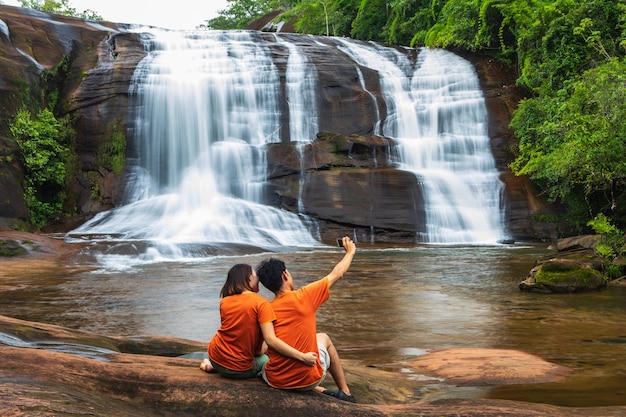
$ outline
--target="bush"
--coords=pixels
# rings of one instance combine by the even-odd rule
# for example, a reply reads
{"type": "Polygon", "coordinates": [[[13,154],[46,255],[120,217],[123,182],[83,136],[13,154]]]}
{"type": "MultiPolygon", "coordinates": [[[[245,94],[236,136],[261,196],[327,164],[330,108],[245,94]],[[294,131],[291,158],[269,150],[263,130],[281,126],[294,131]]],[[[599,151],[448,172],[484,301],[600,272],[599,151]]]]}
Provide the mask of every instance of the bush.
{"type": "Polygon", "coordinates": [[[72,156],[69,145],[73,141],[74,133],[66,120],[58,120],[49,109],[44,109],[33,118],[29,110],[23,109],[18,112],[10,129],[17,142],[25,170],[25,183],[24,192],[31,223],[38,227],[45,225],[48,221],[60,218],[63,211],[63,204],[67,179],[67,167],[72,156]]]}

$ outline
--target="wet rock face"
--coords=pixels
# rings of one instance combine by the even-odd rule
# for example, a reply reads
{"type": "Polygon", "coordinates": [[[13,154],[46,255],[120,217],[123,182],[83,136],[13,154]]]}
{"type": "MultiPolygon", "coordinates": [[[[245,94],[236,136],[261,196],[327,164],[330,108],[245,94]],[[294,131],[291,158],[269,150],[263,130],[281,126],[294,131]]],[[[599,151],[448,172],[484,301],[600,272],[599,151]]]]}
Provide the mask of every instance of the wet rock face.
{"type": "Polygon", "coordinates": [[[303,209],[308,215],[334,226],[322,227],[321,234],[323,239],[330,241],[339,233],[358,233],[359,229],[365,236],[376,229],[386,232],[395,230],[407,232],[403,235],[395,233],[393,241],[414,242],[416,233],[425,232],[422,193],[416,175],[395,169],[394,149],[396,145],[393,140],[379,136],[341,135],[322,131],[316,140],[299,151],[293,142],[270,144],[268,151],[268,165],[270,188],[279,199],[272,204],[295,213],[303,209]]]}
{"type": "MultiPolygon", "coordinates": [[[[23,100],[19,97],[25,84],[32,93],[42,90],[40,72],[53,70],[66,56],[70,60],[67,76],[58,82],[60,98],[75,121],[79,170],[70,185],[66,207],[71,207],[79,220],[120,204],[123,199],[124,173],[115,172],[99,157],[101,147],[120,133],[126,141],[128,156],[135,153],[129,122],[133,112],[129,102],[129,86],[137,64],[145,55],[144,45],[136,34],[125,32],[115,24],[106,22],[95,23],[8,6],[0,6],[0,18],[8,27],[8,36],[0,32],[0,118],[4,121],[0,125],[0,195],[7,196],[0,203],[0,222],[7,224],[27,218],[21,185],[23,175],[16,144],[7,127],[23,100]]],[[[302,196],[306,213],[319,221],[322,235],[335,234],[337,229],[378,235],[376,240],[411,241],[423,230],[422,198],[416,179],[395,169],[394,144],[386,138],[374,136],[372,121],[385,116],[385,108],[377,109],[375,104],[383,102],[377,72],[363,68],[359,72],[348,58],[339,54],[329,58],[327,48],[320,44],[331,40],[283,33],[283,37],[295,41],[308,55],[318,71],[319,129],[318,139],[307,146],[304,166],[295,163],[293,144],[270,144],[268,171],[270,182],[267,202],[295,212],[296,197],[302,196]]],[[[465,55],[474,65],[482,85],[489,112],[489,128],[496,164],[506,185],[506,207],[508,227],[516,240],[550,238],[556,229],[531,221],[532,215],[550,210],[523,178],[513,177],[507,166],[512,158],[509,149],[514,140],[508,126],[513,111],[524,92],[515,86],[515,73],[513,69],[489,58],[477,55],[465,55]]],[[[260,34],[273,42],[271,50],[284,82],[288,48],[275,41],[274,34],[260,34]]]]}
{"type": "Polygon", "coordinates": [[[98,150],[111,136],[115,128],[125,133],[128,113],[128,91],[131,78],[137,64],[145,54],[143,46],[135,34],[121,33],[117,25],[107,22],[91,23],[81,19],[44,13],[34,10],[0,5],[0,18],[7,28],[6,34],[0,31],[0,168],[0,222],[11,226],[28,218],[22,188],[23,174],[16,143],[8,128],[18,110],[26,103],[39,103],[40,97],[54,90],[58,95],[58,102],[65,104],[64,108],[74,119],[77,133],[76,148],[78,159],[78,173],[69,185],[67,207],[74,207],[79,215],[91,214],[112,207],[122,199],[123,176],[115,175],[98,161],[98,150]],[[46,84],[41,74],[47,71],[56,75],[46,84]],[[100,190],[100,195],[94,196],[94,190],[100,190]]]}

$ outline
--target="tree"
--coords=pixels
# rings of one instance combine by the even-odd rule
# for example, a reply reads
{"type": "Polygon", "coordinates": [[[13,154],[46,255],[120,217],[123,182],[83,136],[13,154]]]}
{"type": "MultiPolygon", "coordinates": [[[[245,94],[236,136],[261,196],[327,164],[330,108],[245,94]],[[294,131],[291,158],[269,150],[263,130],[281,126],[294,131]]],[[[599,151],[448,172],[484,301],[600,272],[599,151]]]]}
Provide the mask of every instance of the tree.
{"type": "Polygon", "coordinates": [[[283,14],[278,18],[294,22],[294,26],[297,32],[318,35],[330,33],[330,25],[328,9],[329,4],[326,0],[324,5],[320,1],[315,0],[311,1],[301,1],[293,8],[283,14]],[[326,6],[326,12],[324,9],[326,6]]]}
{"type": "Polygon", "coordinates": [[[466,0],[450,0],[445,3],[435,24],[427,33],[425,42],[427,46],[444,48],[453,47],[461,47],[465,49],[472,50],[476,50],[476,39],[478,30],[479,10],[477,7],[477,2],[470,2],[466,0]]]}
{"type": "Polygon", "coordinates": [[[70,0],[20,0],[21,6],[25,8],[29,8],[51,13],[68,16],[78,17],[91,20],[103,20],[103,18],[95,11],[88,9],[82,12],[78,12],[74,7],[70,6],[70,0]]]}
{"type": "Polygon", "coordinates": [[[423,46],[426,33],[433,25],[434,21],[431,9],[432,0],[394,0],[389,2],[390,10],[389,17],[385,25],[384,30],[385,41],[390,44],[400,45],[423,46]]]}
{"type": "Polygon", "coordinates": [[[351,36],[356,39],[378,41],[384,41],[383,28],[387,22],[388,14],[387,0],[361,0],[358,12],[352,24],[351,36]]]}
{"type": "Polygon", "coordinates": [[[229,7],[218,12],[218,17],[207,21],[207,27],[213,29],[242,29],[252,21],[274,10],[270,1],[266,0],[228,0],[229,7]]]}
{"type": "Polygon", "coordinates": [[[605,210],[615,212],[618,208],[617,197],[626,190],[626,108],[626,61],[616,58],[585,72],[580,78],[567,81],[564,87],[553,97],[546,96],[523,101],[511,122],[519,140],[519,155],[510,166],[517,175],[528,175],[542,185],[552,200],[568,201],[577,189],[581,190],[587,204],[590,216],[605,210]]]}

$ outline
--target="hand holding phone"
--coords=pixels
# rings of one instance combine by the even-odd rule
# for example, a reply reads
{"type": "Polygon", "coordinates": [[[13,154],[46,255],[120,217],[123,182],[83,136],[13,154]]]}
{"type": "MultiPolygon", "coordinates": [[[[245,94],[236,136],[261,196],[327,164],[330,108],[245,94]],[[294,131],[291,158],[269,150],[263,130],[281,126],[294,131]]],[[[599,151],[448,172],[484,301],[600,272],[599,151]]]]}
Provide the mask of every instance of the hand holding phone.
{"type": "Polygon", "coordinates": [[[336,239],[337,243],[337,246],[343,248],[343,238],[338,238],[336,239]]]}

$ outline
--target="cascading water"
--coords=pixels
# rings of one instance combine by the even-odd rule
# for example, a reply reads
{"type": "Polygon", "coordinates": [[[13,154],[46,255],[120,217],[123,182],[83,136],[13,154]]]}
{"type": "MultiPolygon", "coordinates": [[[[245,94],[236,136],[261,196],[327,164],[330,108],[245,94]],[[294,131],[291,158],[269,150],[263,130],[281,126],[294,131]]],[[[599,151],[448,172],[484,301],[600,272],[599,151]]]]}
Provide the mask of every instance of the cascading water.
{"type": "Polygon", "coordinates": [[[342,49],[362,65],[377,70],[381,78],[388,114],[383,126],[383,134],[400,142],[399,152],[400,168],[415,173],[423,189],[426,231],[423,235],[417,237],[417,241],[433,244],[491,244],[507,239],[502,205],[504,186],[500,180],[489,146],[486,108],[477,77],[470,63],[455,54],[442,50],[420,49],[417,63],[410,62],[405,55],[394,49],[342,40],[342,49]]]}
{"type": "MultiPolygon", "coordinates": [[[[132,130],[137,151],[128,159],[129,175],[126,204],[96,217],[71,233],[75,235],[109,235],[121,240],[149,242],[155,256],[175,257],[189,255],[188,248],[203,245],[241,244],[270,249],[281,247],[310,247],[319,245],[304,217],[262,204],[266,167],[265,144],[291,139],[304,144],[314,138],[318,128],[315,68],[294,44],[276,34],[272,41],[257,32],[217,31],[182,32],[156,31],[144,35],[149,53],[136,70],[131,90],[136,116],[132,130]],[[280,46],[289,53],[284,76],[286,85],[281,89],[281,78],[268,43],[280,46]],[[288,138],[280,136],[288,119],[288,138]],[[288,109],[288,118],[281,114],[282,108],[288,109]]],[[[502,189],[489,147],[484,100],[472,66],[451,52],[421,49],[416,63],[396,49],[338,38],[324,38],[329,52],[347,54],[359,65],[378,72],[382,88],[386,118],[371,121],[376,133],[393,138],[399,143],[400,168],[415,173],[424,191],[426,233],[415,238],[418,242],[450,244],[492,244],[506,237],[501,204],[502,189]]],[[[360,86],[365,90],[361,71],[360,86]]]]}
{"type": "MultiPolygon", "coordinates": [[[[418,61],[418,69],[412,78],[412,89],[415,102],[424,104],[418,107],[418,140],[404,139],[402,148],[404,169],[413,171],[421,178],[427,205],[427,240],[432,243],[492,243],[499,240],[506,240],[503,204],[504,185],[500,180],[490,148],[487,130],[487,115],[482,92],[469,62],[455,55],[436,50],[423,50],[418,61]]],[[[406,133],[400,132],[399,136],[404,138],[406,133]]]]}
{"type": "Polygon", "coordinates": [[[76,230],[72,234],[116,235],[125,240],[137,239],[151,242],[158,255],[184,256],[180,245],[233,243],[268,248],[284,246],[314,246],[319,245],[298,216],[261,204],[261,194],[265,181],[265,143],[280,141],[279,88],[279,75],[268,51],[252,32],[222,32],[204,31],[192,35],[176,32],[158,32],[149,42],[150,53],[136,71],[131,91],[137,100],[135,128],[137,156],[127,194],[130,200],[122,207],[99,215],[76,230]]]}
{"type": "MultiPolygon", "coordinates": [[[[303,146],[317,136],[318,128],[318,123],[316,87],[318,81],[314,67],[296,45],[276,36],[276,41],[287,49],[289,53],[286,69],[286,93],[288,105],[289,117],[290,141],[298,143],[297,148],[302,162],[303,146]]],[[[302,193],[304,180],[304,170],[301,170],[300,183],[300,193],[302,193]]],[[[298,212],[303,213],[301,194],[298,199],[298,212]]]]}

